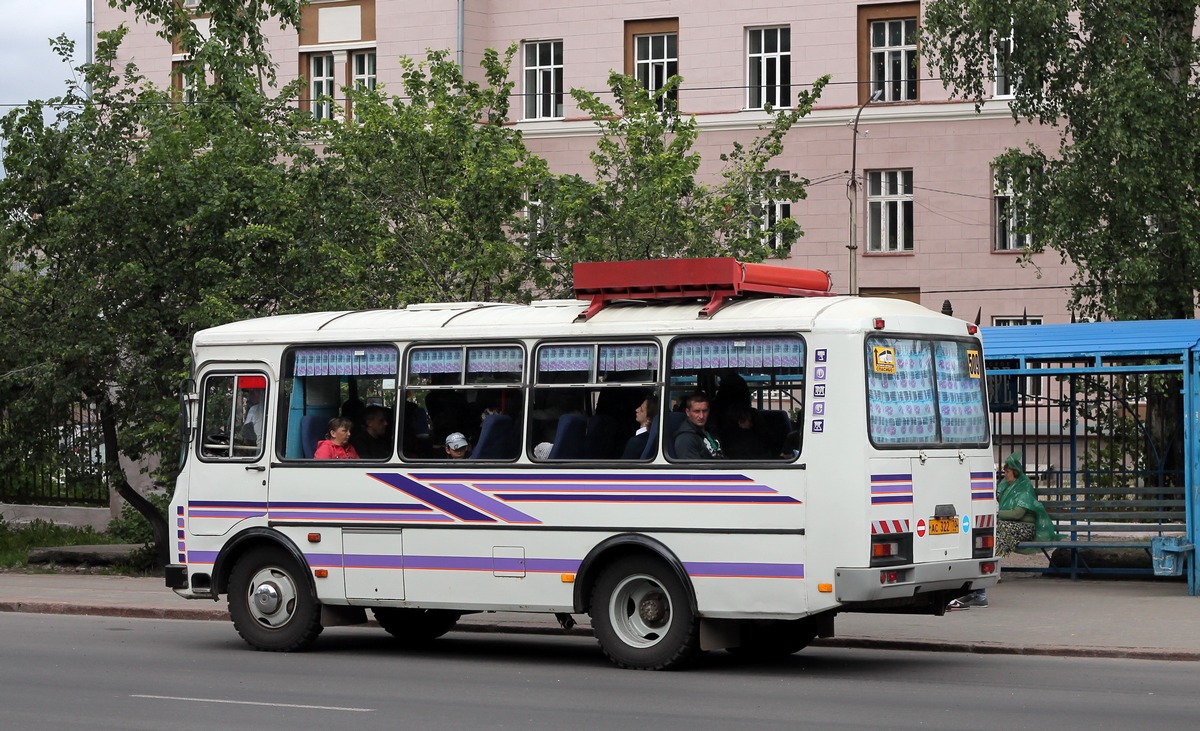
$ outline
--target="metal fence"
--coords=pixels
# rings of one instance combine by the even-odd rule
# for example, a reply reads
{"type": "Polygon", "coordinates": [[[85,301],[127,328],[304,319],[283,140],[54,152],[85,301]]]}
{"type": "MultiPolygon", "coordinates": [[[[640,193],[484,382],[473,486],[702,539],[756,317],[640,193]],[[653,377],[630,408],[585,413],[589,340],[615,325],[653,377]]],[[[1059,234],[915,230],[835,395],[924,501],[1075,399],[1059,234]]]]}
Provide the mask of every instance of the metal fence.
{"type": "Polygon", "coordinates": [[[79,405],[69,410],[71,416],[66,423],[48,430],[31,432],[29,426],[4,414],[0,414],[0,502],[19,504],[108,506],[110,481],[105,468],[105,452],[98,413],[93,405],[79,405]]]}

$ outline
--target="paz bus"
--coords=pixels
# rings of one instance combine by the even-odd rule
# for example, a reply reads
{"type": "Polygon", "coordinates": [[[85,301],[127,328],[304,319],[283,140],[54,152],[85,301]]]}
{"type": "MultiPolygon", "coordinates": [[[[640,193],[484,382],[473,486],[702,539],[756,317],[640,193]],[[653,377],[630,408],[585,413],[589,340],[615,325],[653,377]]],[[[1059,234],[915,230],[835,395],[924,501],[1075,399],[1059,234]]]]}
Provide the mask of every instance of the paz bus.
{"type": "Polygon", "coordinates": [[[787,655],[832,632],[840,612],[943,613],[949,599],[996,582],[994,478],[980,340],[975,326],[904,301],[832,295],[827,273],[716,259],[577,264],[576,299],[514,304],[474,303],[416,304],[399,310],[328,312],[264,317],[207,329],[194,336],[191,376],[182,396],[188,447],[170,509],[177,537],[165,583],[185,598],[217,600],[225,594],[237,633],[258,650],[295,651],[310,647],[324,627],[367,622],[368,614],[404,645],[423,645],[450,631],[463,614],[494,611],[553,613],[567,627],[586,614],[603,653],[619,667],[665,670],[714,648],[754,656],[787,655]],[[720,458],[682,459],[673,448],[692,395],[706,393],[711,413],[705,428],[724,444],[720,458]],[[350,459],[313,459],[334,418],[347,418],[363,452],[350,459]],[[452,434],[471,444],[465,459],[451,459],[443,443],[452,434]]]}

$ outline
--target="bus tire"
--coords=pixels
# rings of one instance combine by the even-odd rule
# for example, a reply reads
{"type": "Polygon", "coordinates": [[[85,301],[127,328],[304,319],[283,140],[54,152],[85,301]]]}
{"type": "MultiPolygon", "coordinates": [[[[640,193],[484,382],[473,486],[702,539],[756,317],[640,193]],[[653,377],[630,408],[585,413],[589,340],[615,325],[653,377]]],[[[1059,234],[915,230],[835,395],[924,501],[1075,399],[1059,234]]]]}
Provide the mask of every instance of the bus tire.
{"type": "Polygon", "coordinates": [[[618,560],[603,570],[594,586],[591,604],[592,628],[603,652],[617,667],[658,670],[676,668],[693,659],[699,650],[699,623],[689,604],[686,588],[673,570],[660,559],[641,556],[628,556],[618,560]]]}
{"type": "Polygon", "coordinates": [[[238,634],[251,646],[261,651],[291,652],[306,649],[316,640],[323,628],[320,622],[320,606],[312,586],[294,558],[279,546],[254,548],[238,560],[231,571],[228,603],[231,617],[238,634]]]}
{"type": "Polygon", "coordinates": [[[456,624],[462,614],[449,610],[380,607],[371,609],[379,625],[406,647],[420,647],[428,644],[450,631],[456,624]]]}
{"type": "Polygon", "coordinates": [[[764,660],[781,658],[795,653],[807,647],[818,634],[818,626],[815,620],[808,617],[794,620],[765,621],[748,621],[741,624],[741,645],[728,648],[729,652],[743,658],[755,660],[764,660]]]}

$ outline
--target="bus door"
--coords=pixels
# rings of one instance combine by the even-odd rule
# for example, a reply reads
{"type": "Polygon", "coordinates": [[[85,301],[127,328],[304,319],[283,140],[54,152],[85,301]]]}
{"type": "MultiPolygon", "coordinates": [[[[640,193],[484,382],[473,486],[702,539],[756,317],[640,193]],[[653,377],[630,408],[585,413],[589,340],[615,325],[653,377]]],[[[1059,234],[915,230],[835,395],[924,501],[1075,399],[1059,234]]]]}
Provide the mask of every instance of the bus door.
{"type": "Polygon", "coordinates": [[[240,364],[227,366],[215,365],[206,369],[199,379],[200,418],[194,442],[195,458],[189,469],[189,527],[194,535],[223,535],[243,520],[265,516],[267,511],[268,449],[271,432],[269,378],[266,365],[250,366],[240,364]]]}
{"type": "Polygon", "coordinates": [[[910,460],[912,480],[913,512],[914,561],[918,563],[971,557],[972,494],[971,489],[971,460],[960,454],[945,455],[945,450],[939,450],[938,456],[933,456],[922,451],[920,456],[910,460]]]}

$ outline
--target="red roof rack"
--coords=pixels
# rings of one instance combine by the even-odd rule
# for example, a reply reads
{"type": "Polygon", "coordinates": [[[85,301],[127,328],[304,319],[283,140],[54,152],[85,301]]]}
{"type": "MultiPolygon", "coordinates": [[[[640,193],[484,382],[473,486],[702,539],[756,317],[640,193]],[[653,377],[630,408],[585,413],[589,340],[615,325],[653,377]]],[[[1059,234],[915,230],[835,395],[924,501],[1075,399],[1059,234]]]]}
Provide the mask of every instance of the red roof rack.
{"type": "Polygon", "coordinates": [[[708,302],[699,313],[699,317],[711,317],[730,298],[760,295],[775,296],[831,296],[832,283],[828,272],[740,262],[731,257],[714,258],[574,263],[574,278],[576,298],[592,302],[579,319],[587,321],[610,302],[618,300],[643,300],[708,298],[708,302]]]}

